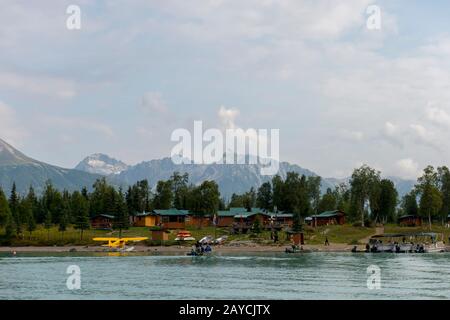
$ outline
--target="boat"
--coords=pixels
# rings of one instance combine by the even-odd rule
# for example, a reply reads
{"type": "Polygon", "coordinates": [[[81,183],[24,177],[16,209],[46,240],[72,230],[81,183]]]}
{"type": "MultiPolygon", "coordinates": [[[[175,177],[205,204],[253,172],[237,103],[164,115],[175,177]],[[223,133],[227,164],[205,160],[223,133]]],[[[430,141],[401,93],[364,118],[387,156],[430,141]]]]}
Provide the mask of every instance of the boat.
{"type": "Polygon", "coordinates": [[[445,251],[445,245],[442,239],[443,235],[433,232],[422,232],[418,233],[406,233],[390,234],[376,235],[370,238],[368,245],[366,247],[366,252],[380,253],[380,252],[403,253],[420,253],[443,252],[445,251]]]}
{"type": "Polygon", "coordinates": [[[190,232],[188,231],[182,230],[184,231],[179,231],[176,236],[175,241],[194,241],[197,240],[193,237],[192,236],[190,232]]]}
{"type": "Polygon", "coordinates": [[[303,246],[300,247],[296,245],[293,245],[290,247],[285,248],[285,253],[289,254],[298,253],[309,253],[317,250],[308,249],[304,249],[303,246]]]}
{"type": "Polygon", "coordinates": [[[200,244],[211,244],[213,241],[213,237],[211,236],[206,236],[201,239],[199,241],[200,244]]]}
{"type": "Polygon", "coordinates": [[[226,235],[224,235],[214,240],[214,244],[219,245],[224,243],[228,238],[228,236],[226,235]]]}

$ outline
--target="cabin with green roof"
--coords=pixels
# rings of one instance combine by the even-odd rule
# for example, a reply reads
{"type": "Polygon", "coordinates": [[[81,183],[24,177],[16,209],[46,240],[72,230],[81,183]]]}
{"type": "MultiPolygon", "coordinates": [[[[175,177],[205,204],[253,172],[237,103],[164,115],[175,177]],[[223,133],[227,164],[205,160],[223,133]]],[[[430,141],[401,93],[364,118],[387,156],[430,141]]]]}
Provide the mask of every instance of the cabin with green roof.
{"type": "Polygon", "coordinates": [[[156,225],[160,226],[165,229],[184,229],[186,225],[186,218],[190,212],[187,210],[181,210],[174,208],[169,209],[156,209],[151,212],[156,216],[156,225]]]}
{"type": "Polygon", "coordinates": [[[305,218],[305,222],[309,225],[314,227],[326,225],[343,225],[345,222],[345,213],[342,211],[338,210],[335,210],[331,211],[326,211],[321,213],[317,215],[313,215],[309,217],[305,218]]]}
{"type": "Polygon", "coordinates": [[[157,216],[152,212],[145,212],[145,211],[141,213],[136,213],[136,214],[132,216],[132,222],[134,226],[139,227],[152,227],[157,225],[157,216]]]}
{"type": "Polygon", "coordinates": [[[96,229],[111,230],[113,225],[113,221],[115,218],[115,216],[111,214],[98,214],[90,219],[91,229],[96,229]]]}

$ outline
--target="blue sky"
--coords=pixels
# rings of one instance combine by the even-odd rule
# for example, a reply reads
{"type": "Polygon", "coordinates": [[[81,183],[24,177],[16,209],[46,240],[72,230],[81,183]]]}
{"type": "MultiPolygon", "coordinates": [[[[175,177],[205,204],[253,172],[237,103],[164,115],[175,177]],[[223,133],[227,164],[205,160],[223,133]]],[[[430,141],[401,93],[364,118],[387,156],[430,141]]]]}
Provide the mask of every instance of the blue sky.
{"type": "Polygon", "coordinates": [[[69,168],[91,153],[103,152],[131,164],[146,160],[170,156],[170,133],[177,128],[192,128],[194,120],[203,120],[206,127],[225,129],[230,124],[243,128],[280,129],[280,159],[309,168],[324,176],[346,177],[358,165],[366,163],[390,175],[414,178],[426,164],[439,165],[449,163],[450,131],[450,26],[448,1],[330,1],[258,0],[236,1],[213,0],[175,1],[40,1],[36,3],[4,0],[0,13],[0,136],[34,158],[69,168]],[[71,3],[81,7],[81,30],[66,30],[66,9],[71,3]],[[381,7],[381,30],[366,29],[366,8],[373,3],[381,7]]]}

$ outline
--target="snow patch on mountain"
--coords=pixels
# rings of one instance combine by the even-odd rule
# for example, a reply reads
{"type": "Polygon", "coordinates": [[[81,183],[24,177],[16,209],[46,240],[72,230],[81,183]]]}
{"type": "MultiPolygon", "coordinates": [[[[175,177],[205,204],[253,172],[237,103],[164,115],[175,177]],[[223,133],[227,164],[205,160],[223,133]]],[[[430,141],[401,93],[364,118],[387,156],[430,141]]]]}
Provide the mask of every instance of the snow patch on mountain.
{"type": "Polygon", "coordinates": [[[104,154],[98,153],[87,157],[78,164],[75,169],[91,173],[105,175],[114,175],[119,174],[124,171],[128,169],[128,165],[120,161],[110,157],[104,154]]]}

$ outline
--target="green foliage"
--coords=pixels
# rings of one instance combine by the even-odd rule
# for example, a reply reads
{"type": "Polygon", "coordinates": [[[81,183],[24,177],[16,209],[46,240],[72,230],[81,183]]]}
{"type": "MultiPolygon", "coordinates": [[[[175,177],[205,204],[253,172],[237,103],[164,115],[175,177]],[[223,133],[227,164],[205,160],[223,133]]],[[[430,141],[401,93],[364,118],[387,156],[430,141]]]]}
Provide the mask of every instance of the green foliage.
{"type": "Polygon", "coordinates": [[[272,211],[273,209],[273,200],[272,187],[270,182],[265,182],[260,186],[258,190],[256,199],[256,203],[258,207],[266,210],[267,211],[272,211]]]}
{"type": "Polygon", "coordinates": [[[318,212],[330,211],[338,209],[337,208],[337,198],[335,193],[329,188],[328,188],[325,194],[324,194],[320,200],[318,207],[318,212]]]}
{"type": "Polygon", "coordinates": [[[119,237],[123,236],[122,235],[122,230],[130,228],[129,227],[129,217],[128,212],[124,198],[122,192],[122,190],[120,189],[117,196],[115,206],[116,207],[115,212],[116,212],[115,217],[113,221],[113,228],[119,230],[119,237]]]}
{"type": "Polygon", "coordinates": [[[256,234],[260,234],[262,231],[262,224],[259,218],[256,218],[252,226],[252,232],[256,234]]]}
{"type": "Polygon", "coordinates": [[[189,195],[189,189],[188,185],[189,177],[188,172],[182,175],[178,172],[174,172],[174,173],[171,177],[171,182],[173,195],[173,206],[178,209],[188,209],[189,195]]]}
{"type": "MultiPolygon", "coordinates": [[[[71,201],[71,213],[73,218],[74,228],[80,231],[80,240],[84,239],[83,238],[83,232],[90,227],[89,218],[89,203],[83,195],[79,192],[75,191],[72,196],[71,201]]],[[[101,195],[96,193],[96,197],[94,201],[98,201],[96,205],[105,205],[100,203],[106,199],[101,200],[101,195]]]]}
{"type": "Polygon", "coordinates": [[[376,212],[377,216],[376,222],[378,218],[384,223],[394,221],[398,199],[398,193],[392,181],[387,179],[382,179],[379,184],[378,192],[376,201],[378,202],[377,205],[378,212],[376,212]]]}
{"type": "Polygon", "coordinates": [[[359,168],[355,169],[351,177],[350,184],[351,188],[350,192],[351,194],[350,217],[356,220],[358,216],[363,227],[367,216],[366,204],[369,203],[369,207],[376,215],[379,211],[377,198],[379,193],[380,172],[373,169],[366,165],[364,165],[359,168]]]}
{"type": "Polygon", "coordinates": [[[172,181],[170,180],[166,181],[158,181],[156,189],[156,194],[154,200],[154,207],[157,209],[171,209],[173,200],[172,181]]]}
{"type": "Polygon", "coordinates": [[[207,214],[212,215],[217,213],[219,207],[220,199],[220,194],[217,183],[213,181],[204,181],[200,186],[196,187],[192,187],[189,194],[188,209],[193,213],[202,216],[207,214]]]}
{"type": "Polygon", "coordinates": [[[419,212],[423,217],[427,217],[429,222],[429,226],[430,230],[431,228],[432,219],[438,216],[443,204],[443,197],[439,189],[439,177],[438,172],[431,166],[429,166],[424,169],[423,175],[418,179],[418,183],[415,188],[420,197],[419,206],[419,212]]]}
{"type": "Polygon", "coordinates": [[[130,215],[135,215],[136,213],[149,212],[151,209],[151,193],[149,185],[147,180],[142,180],[129,187],[127,191],[125,196],[127,208],[130,215]]]}
{"type": "Polygon", "coordinates": [[[404,196],[401,203],[401,208],[403,212],[404,215],[417,215],[419,214],[419,210],[417,202],[417,197],[416,190],[412,190],[412,191],[404,196]]]}

